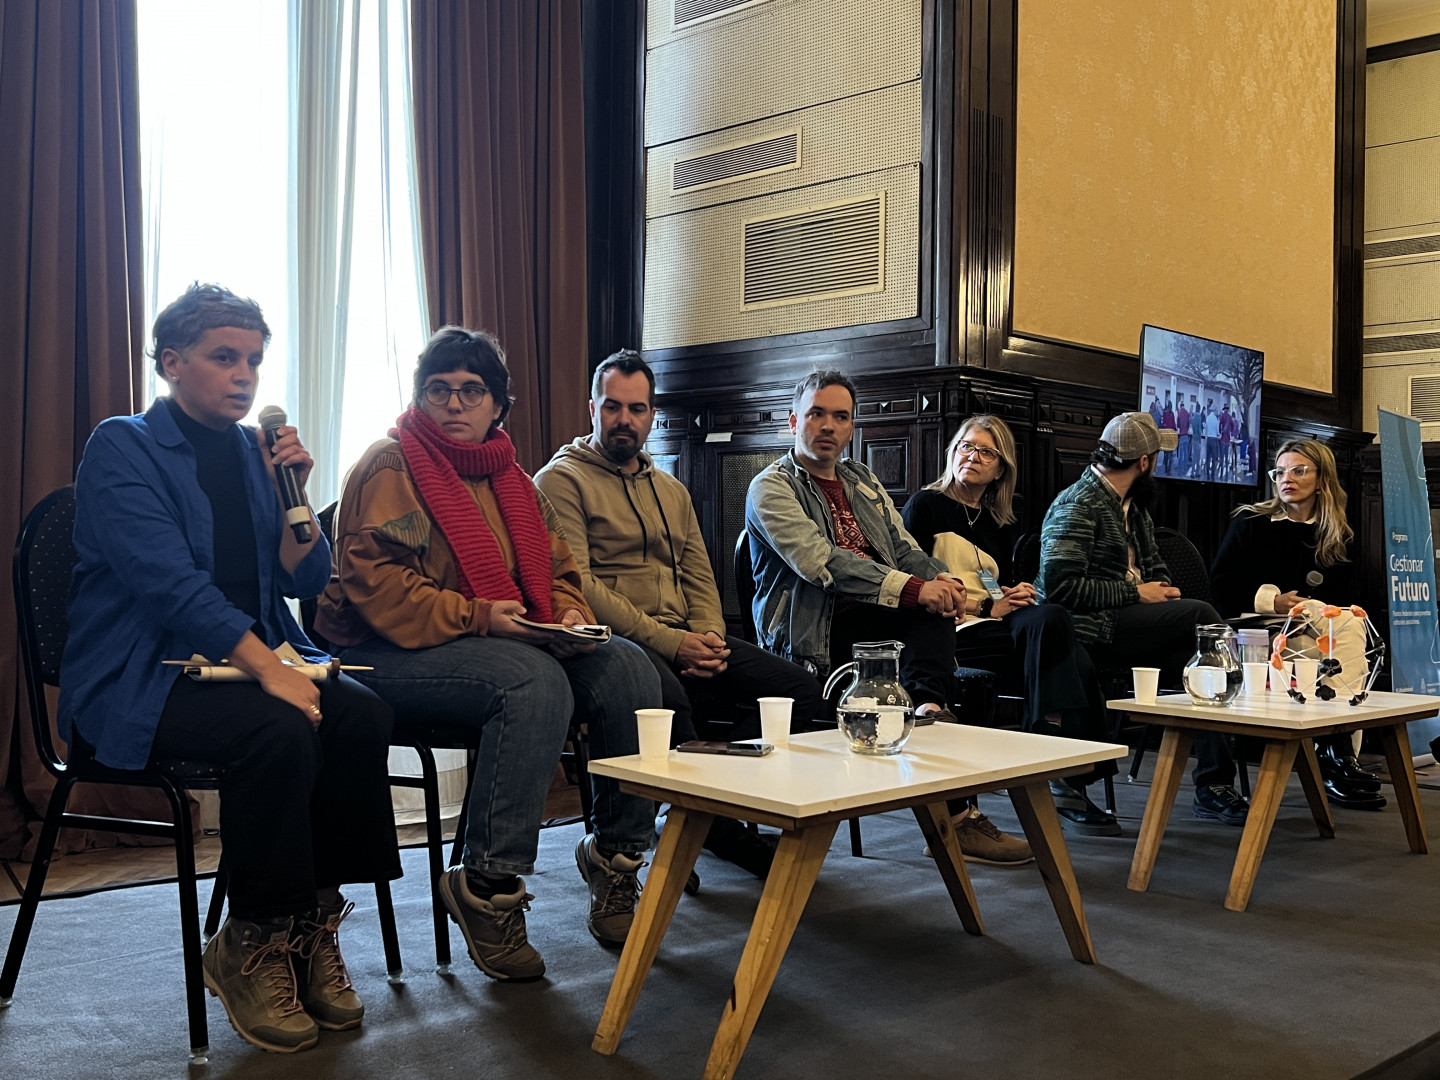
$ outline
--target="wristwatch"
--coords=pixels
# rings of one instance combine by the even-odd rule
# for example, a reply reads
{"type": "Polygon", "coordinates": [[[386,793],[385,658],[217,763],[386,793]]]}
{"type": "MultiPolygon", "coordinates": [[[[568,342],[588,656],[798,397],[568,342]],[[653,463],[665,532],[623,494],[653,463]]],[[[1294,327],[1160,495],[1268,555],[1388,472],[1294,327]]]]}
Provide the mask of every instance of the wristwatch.
{"type": "Polygon", "coordinates": [[[994,603],[993,598],[987,596],[978,604],[977,615],[980,618],[989,618],[993,609],[994,603]]]}

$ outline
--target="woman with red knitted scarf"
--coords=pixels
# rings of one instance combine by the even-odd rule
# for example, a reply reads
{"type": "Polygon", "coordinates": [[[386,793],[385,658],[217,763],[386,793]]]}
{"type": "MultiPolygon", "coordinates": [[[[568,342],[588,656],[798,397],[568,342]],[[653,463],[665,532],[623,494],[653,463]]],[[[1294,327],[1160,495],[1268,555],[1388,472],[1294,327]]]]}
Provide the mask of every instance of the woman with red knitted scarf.
{"type": "MultiPolygon", "coordinates": [[[[571,719],[586,723],[595,757],[638,752],[634,710],[661,705],[659,679],[641,649],[620,637],[601,644],[561,639],[516,621],[571,624],[595,621],[582,593],[579,571],[551,507],[516,461],[514,447],[501,425],[510,408],[509,373],[499,343],[488,333],[448,327],[435,333],[418,360],[412,403],[387,438],[371,446],[349,473],[335,519],[334,578],[320,601],[315,625],[349,663],[374,667],[357,675],[405,718],[476,727],[482,732],[468,810],[462,865],[447,871],[436,885],[478,968],[497,980],[526,981],[541,977],[545,963],[526,937],[524,916],[531,898],[520,875],[533,872],[546,793],[571,719]]],[[[603,945],[620,947],[628,934],[639,889],[638,872],[653,831],[654,803],[621,793],[614,781],[593,777],[595,832],[576,847],[577,866],[591,889],[588,929],[603,945]]]]}

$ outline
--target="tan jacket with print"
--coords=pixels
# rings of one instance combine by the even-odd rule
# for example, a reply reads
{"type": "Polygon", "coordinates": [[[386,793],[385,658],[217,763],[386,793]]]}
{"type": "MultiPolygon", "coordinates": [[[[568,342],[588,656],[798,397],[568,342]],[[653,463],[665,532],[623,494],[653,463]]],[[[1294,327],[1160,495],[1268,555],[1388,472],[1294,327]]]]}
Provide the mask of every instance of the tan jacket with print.
{"type": "MultiPolygon", "coordinates": [[[[433,647],[467,635],[485,635],[489,629],[490,598],[468,599],[462,594],[452,548],[426,508],[396,440],[387,438],[372,445],[349,472],[335,518],[331,582],[319,600],[315,628],[336,646],[352,646],[377,635],[403,648],[433,647]]],[[[594,615],[582,594],[580,573],[555,514],[545,497],[536,489],[536,497],[549,534],[552,563],[552,615],[557,621],[569,608],[579,610],[585,622],[594,622],[594,615]]],[[[496,539],[508,573],[518,581],[514,551],[489,480],[462,478],[496,539]]]]}

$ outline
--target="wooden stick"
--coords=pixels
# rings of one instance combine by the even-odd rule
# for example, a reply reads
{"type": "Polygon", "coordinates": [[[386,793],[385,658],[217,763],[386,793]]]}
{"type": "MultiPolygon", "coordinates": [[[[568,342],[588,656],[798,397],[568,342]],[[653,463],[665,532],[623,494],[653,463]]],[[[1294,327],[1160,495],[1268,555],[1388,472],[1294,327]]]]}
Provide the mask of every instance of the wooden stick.
{"type": "Polygon", "coordinates": [[[1060,821],[1047,782],[1036,782],[1020,786],[1013,785],[1007,789],[1030,845],[1073,957],[1081,963],[1096,964],[1096,956],[1060,821]]]}
{"type": "Polygon", "coordinates": [[[704,1072],[705,1080],[730,1080],[747,1044],[834,835],[835,821],[782,833],[752,926],[704,1072]]]}
{"type": "Polygon", "coordinates": [[[1144,892],[1148,887],[1160,845],[1178,790],[1193,738],[1192,732],[1186,729],[1165,728],[1156,762],[1155,770],[1128,881],[1128,889],[1144,892]]]}
{"type": "Polygon", "coordinates": [[[942,803],[913,806],[914,814],[965,930],[972,935],[984,935],[984,929],[973,887],[968,875],[948,807],[942,803]]]}
{"type": "Polygon", "coordinates": [[[1293,739],[1270,740],[1265,743],[1262,760],[1251,800],[1225,903],[1227,910],[1242,911],[1246,909],[1283,793],[1298,752],[1299,740],[1293,739]]]}
{"type": "Polygon", "coordinates": [[[714,816],[672,805],[626,941],[592,1045],[597,1052],[608,1055],[615,1053],[702,845],[714,816]]]}

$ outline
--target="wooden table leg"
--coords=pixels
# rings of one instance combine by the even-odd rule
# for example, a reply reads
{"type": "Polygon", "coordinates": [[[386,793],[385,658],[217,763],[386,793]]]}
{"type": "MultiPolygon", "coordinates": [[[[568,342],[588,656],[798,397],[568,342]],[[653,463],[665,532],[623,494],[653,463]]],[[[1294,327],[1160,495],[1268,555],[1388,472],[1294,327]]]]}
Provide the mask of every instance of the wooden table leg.
{"type": "Polygon", "coordinates": [[[1019,786],[1013,785],[1008,789],[1010,797],[1036,860],[1073,957],[1083,963],[1095,964],[1096,957],[1060,821],[1047,782],[1042,781],[1019,786]]]}
{"type": "Polygon", "coordinates": [[[1246,909],[1258,870],[1288,778],[1293,768],[1301,739],[1283,739],[1266,741],[1229,887],[1225,902],[1226,909],[1242,912],[1246,909]]]}
{"type": "Polygon", "coordinates": [[[1128,889],[1144,892],[1148,887],[1160,845],[1179,787],[1193,738],[1189,729],[1165,728],[1158,755],[1128,882],[1128,889]]]}
{"type": "Polygon", "coordinates": [[[1418,854],[1428,853],[1428,845],[1406,726],[1402,723],[1381,728],[1380,732],[1389,773],[1411,851],[1418,854]]]}
{"type": "Polygon", "coordinates": [[[603,1054],[615,1053],[702,845],[713,816],[672,805],[626,941],[592,1045],[593,1049],[603,1054]]]}
{"type": "Polygon", "coordinates": [[[973,887],[968,875],[947,804],[943,802],[930,805],[917,805],[912,809],[965,930],[972,935],[984,935],[984,929],[973,887]]]}
{"type": "Polygon", "coordinates": [[[704,1072],[705,1080],[730,1080],[754,1027],[836,831],[836,823],[831,822],[782,833],[704,1072]]]}
{"type": "Polygon", "coordinates": [[[1312,739],[1302,737],[1299,741],[1299,751],[1296,758],[1295,769],[1299,776],[1304,793],[1321,838],[1332,839],[1335,835],[1334,822],[1324,790],[1323,779],[1312,739]]]}

